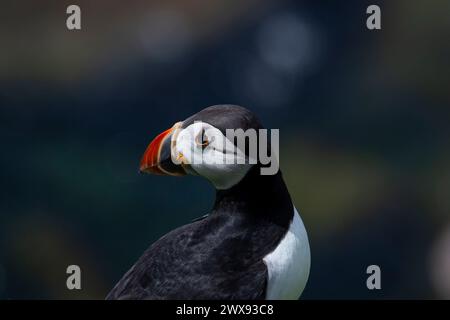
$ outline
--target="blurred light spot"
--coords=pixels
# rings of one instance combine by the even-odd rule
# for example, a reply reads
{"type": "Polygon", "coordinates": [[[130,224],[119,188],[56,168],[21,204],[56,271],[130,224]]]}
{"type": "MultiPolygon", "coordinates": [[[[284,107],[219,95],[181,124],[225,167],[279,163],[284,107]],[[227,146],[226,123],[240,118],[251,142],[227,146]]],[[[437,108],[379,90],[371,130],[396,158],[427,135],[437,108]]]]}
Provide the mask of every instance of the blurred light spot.
{"type": "Polygon", "coordinates": [[[252,102],[250,103],[266,107],[280,107],[289,100],[292,94],[292,86],[289,80],[281,76],[269,68],[264,63],[258,62],[249,63],[249,64],[245,71],[243,78],[242,77],[243,83],[239,86],[240,94],[244,96],[252,102]]]}
{"type": "Polygon", "coordinates": [[[438,298],[445,299],[450,299],[450,226],[448,226],[444,233],[438,240],[435,244],[433,248],[431,259],[431,272],[432,282],[435,289],[438,295],[438,298]]]}
{"type": "Polygon", "coordinates": [[[172,62],[179,59],[189,51],[192,43],[192,34],[191,29],[184,16],[181,12],[173,10],[155,10],[146,16],[144,23],[140,27],[138,36],[148,57],[157,63],[165,63],[172,62]]]}
{"type": "Polygon", "coordinates": [[[317,55],[317,39],[318,35],[314,33],[312,27],[306,24],[301,18],[294,14],[290,13],[284,13],[268,20],[262,27],[260,31],[258,42],[260,54],[262,58],[266,63],[279,72],[296,73],[310,67],[317,55]]]}

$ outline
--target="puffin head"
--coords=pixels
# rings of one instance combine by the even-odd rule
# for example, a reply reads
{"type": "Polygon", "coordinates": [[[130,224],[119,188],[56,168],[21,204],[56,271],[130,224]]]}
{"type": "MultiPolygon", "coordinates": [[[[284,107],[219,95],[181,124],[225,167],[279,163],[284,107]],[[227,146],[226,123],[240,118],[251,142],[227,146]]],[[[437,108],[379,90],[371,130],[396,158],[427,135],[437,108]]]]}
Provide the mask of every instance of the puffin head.
{"type": "Polygon", "coordinates": [[[175,123],[172,127],[156,136],[147,148],[140,163],[140,171],[147,173],[180,176],[189,174],[202,176],[210,181],[217,189],[222,190],[228,189],[235,185],[245,176],[252,166],[257,165],[258,161],[249,157],[249,139],[245,139],[245,145],[243,149],[241,144],[237,144],[236,139],[230,139],[228,134],[230,130],[234,132],[248,132],[248,128],[257,131],[263,128],[261,124],[254,114],[243,107],[231,105],[217,105],[206,108],[183,121],[175,123]]]}

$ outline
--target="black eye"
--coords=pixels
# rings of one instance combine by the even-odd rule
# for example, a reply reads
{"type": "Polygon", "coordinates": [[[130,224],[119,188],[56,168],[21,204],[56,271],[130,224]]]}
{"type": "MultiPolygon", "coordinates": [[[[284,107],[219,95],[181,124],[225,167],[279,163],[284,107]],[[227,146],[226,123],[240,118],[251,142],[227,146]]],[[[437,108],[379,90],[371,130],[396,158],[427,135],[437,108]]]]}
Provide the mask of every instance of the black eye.
{"type": "Polygon", "coordinates": [[[210,142],[209,141],[205,133],[205,131],[203,128],[200,133],[196,136],[195,141],[197,145],[202,146],[202,148],[204,148],[209,145],[210,142]]]}

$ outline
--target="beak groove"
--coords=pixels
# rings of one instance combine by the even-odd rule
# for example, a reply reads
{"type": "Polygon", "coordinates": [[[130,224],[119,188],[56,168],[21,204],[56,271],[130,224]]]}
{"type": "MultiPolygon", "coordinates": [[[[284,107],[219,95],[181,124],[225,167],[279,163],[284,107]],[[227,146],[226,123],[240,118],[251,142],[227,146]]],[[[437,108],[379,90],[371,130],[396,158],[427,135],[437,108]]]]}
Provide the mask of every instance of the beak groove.
{"type": "Polygon", "coordinates": [[[166,130],[158,135],[150,144],[145,151],[140,163],[140,171],[142,172],[156,174],[165,174],[165,172],[159,167],[161,148],[164,142],[172,132],[172,127],[171,129],[166,130]]]}
{"type": "Polygon", "coordinates": [[[155,137],[149,145],[144,153],[140,162],[140,173],[147,173],[159,175],[173,175],[178,176],[186,174],[182,167],[173,163],[171,157],[172,149],[173,145],[172,141],[172,135],[175,129],[179,127],[178,123],[171,128],[166,130],[155,137]]]}

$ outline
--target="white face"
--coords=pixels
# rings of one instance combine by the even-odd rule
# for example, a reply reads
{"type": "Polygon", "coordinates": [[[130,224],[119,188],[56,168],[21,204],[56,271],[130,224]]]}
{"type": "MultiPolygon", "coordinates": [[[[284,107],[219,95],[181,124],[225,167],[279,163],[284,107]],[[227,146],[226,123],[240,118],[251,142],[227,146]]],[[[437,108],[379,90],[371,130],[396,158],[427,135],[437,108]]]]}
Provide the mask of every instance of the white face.
{"type": "Polygon", "coordinates": [[[172,148],[171,156],[174,163],[188,165],[196,172],[192,172],[207,178],[218,189],[227,189],[238,183],[246,174],[252,165],[248,163],[245,154],[234,145],[220,130],[209,124],[204,122],[196,122],[183,129],[178,128],[174,131],[171,142],[172,148]]]}

